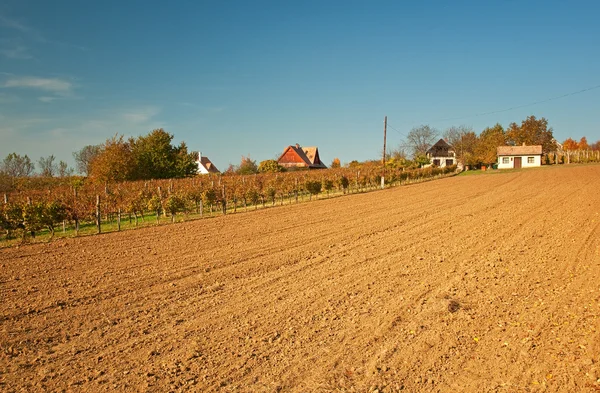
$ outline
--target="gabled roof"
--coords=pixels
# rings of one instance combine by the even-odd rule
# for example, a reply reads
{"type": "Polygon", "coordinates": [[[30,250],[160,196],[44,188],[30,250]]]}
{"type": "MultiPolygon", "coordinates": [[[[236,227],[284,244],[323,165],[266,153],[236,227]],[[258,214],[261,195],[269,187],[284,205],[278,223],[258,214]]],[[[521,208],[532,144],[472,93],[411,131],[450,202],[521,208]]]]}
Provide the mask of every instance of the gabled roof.
{"type": "Polygon", "coordinates": [[[446,148],[450,149],[453,147],[447,143],[444,139],[439,139],[428,151],[433,149],[437,147],[438,148],[446,148]]]}
{"type": "Polygon", "coordinates": [[[542,155],[542,145],[531,145],[527,146],[523,145],[524,146],[499,146],[497,149],[497,155],[500,156],[523,155],[542,155]]]}
{"type": "Polygon", "coordinates": [[[199,160],[197,161],[198,165],[202,165],[209,173],[219,173],[219,171],[216,167],[210,160],[209,158],[205,156],[201,156],[199,160]]]}
{"type": "Polygon", "coordinates": [[[283,152],[278,159],[278,163],[298,166],[297,163],[289,163],[281,162],[282,158],[291,150],[297,155],[304,164],[306,166],[310,168],[326,168],[326,166],[321,162],[318,151],[318,148],[314,146],[312,147],[300,147],[297,143],[295,146],[289,145],[283,152]]]}

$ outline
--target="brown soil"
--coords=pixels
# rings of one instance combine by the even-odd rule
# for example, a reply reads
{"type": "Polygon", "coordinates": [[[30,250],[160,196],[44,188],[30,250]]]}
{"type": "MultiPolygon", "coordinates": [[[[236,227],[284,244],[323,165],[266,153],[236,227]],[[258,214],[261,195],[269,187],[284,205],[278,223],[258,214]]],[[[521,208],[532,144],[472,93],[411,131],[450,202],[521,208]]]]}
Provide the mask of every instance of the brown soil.
{"type": "Polygon", "coordinates": [[[0,250],[0,391],[79,391],[368,392],[557,392],[600,392],[600,165],[539,168],[517,172],[451,178],[404,187],[179,224],[0,250]]]}

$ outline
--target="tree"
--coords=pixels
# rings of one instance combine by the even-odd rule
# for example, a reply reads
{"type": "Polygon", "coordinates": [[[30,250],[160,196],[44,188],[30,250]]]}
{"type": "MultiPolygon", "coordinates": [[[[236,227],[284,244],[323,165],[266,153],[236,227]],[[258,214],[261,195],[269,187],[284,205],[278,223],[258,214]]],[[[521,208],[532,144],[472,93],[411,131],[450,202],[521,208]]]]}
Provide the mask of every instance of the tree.
{"type": "Polygon", "coordinates": [[[7,175],[14,178],[19,177],[28,177],[32,175],[35,167],[27,155],[21,156],[13,152],[8,155],[3,161],[1,167],[1,171],[7,175]]]}
{"type": "Polygon", "coordinates": [[[255,160],[251,160],[250,156],[246,157],[244,156],[243,155],[239,166],[237,170],[237,174],[243,175],[254,174],[258,172],[258,168],[255,160]]]}
{"type": "Polygon", "coordinates": [[[197,162],[198,158],[198,152],[188,152],[186,143],[182,141],[179,146],[175,150],[175,157],[176,177],[187,177],[196,175],[198,172],[198,166],[197,162]]]}
{"type": "Polygon", "coordinates": [[[495,126],[484,129],[480,134],[475,147],[475,155],[482,163],[489,164],[496,162],[497,158],[497,147],[506,145],[506,138],[503,127],[498,122],[495,126]]]}
{"type": "Polygon", "coordinates": [[[600,150],[600,140],[597,141],[590,146],[591,150],[600,150]]]}
{"type": "Polygon", "coordinates": [[[267,160],[261,161],[259,165],[258,166],[258,172],[265,173],[273,173],[282,172],[286,169],[284,168],[278,164],[276,160],[270,159],[272,160],[267,160]]]}
{"type": "Polygon", "coordinates": [[[69,177],[73,175],[73,169],[68,167],[68,164],[65,162],[61,160],[58,165],[58,175],[61,177],[69,177]]]}
{"type": "Polygon", "coordinates": [[[312,181],[310,180],[305,183],[306,190],[310,193],[310,198],[311,200],[313,195],[317,195],[321,192],[322,188],[322,183],[319,181],[312,181]]]}
{"type": "Polygon", "coordinates": [[[101,153],[102,149],[102,145],[87,145],[80,150],[72,154],[75,160],[76,168],[77,172],[82,175],[89,176],[91,172],[91,165],[94,159],[101,153]]]}
{"type": "Polygon", "coordinates": [[[579,143],[578,144],[579,150],[589,150],[589,146],[587,140],[587,139],[585,136],[581,138],[579,143]]]}
{"type": "Polygon", "coordinates": [[[422,125],[418,127],[415,127],[408,133],[407,138],[407,144],[411,147],[412,151],[413,159],[421,155],[425,155],[427,150],[435,143],[437,138],[439,134],[438,130],[427,125],[422,125]]]}
{"type": "Polygon", "coordinates": [[[337,157],[333,159],[331,163],[330,168],[340,168],[341,166],[341,164],[339,158],[337,158],[337,157]]]}
{"type": "Polygon", "coordinates": [[[188,153],[186,144],[183,141],[177,148],[171,144],[174,136],[165,131],[162,128],[154,130],[146,136],[141,136],[136,139],[132,138],[129,139],[133,160],[132,178],[138,180],[177,178],[184,177],[193,175],[197,173],[197,167],[196,160],[197,156],[193,153],[188,153]]]}
{"type": "Polygon", "coordinates": [[[473,148],[475,147],[469,145],[469,142],[472,142],[472,135],[476,135],[473,130],[470,126],[460,125],[462,126],[452,126],[448,128],[444,131],[443,136],[444,140],[453,147],[456,155],[457,160],[464,163],[465,162],[464,155],[469,153],[474,154],[473,148]]]}
{"type": "Polygon", "coordinates": [[[40,172],[40,176],[45,177],[54,177],[58,170],[57,165],[54,161],[55,161],[55,155],[51,155],[45,158],[41,157],[38,162],[40,172]]]}
{"type": "Polygon", "coordinates": [[[518,146],[523,144],[528,145],[542,145],[542,149],[543,153],[547,153],[556,150],[556,145],[554,142],[552,127],[548,128],[548,122],[545,118],[537,119],[533,116],[529,116],[527,119],[523,120],[520,126],[515,123],[511,123],[506,131],[507,141],[507,145],[518,146]]]}
{"type": "Polygon", "coordinates": [[[563,143],[563,150],[568,151],[573,151],[578,150],[579,146],[577,142],[571,138],[567,138],[563,143]]]}
{"type": "Polygon", "coordinates": [[[105,142],[100,153],[94,159],[91,163],[90,173],[90,177],[106,182],[109,181],[120,181],[131,180],[134,175],[134,161],[130,144],[124,141],[124,136],[115,136],[105,142]]]}

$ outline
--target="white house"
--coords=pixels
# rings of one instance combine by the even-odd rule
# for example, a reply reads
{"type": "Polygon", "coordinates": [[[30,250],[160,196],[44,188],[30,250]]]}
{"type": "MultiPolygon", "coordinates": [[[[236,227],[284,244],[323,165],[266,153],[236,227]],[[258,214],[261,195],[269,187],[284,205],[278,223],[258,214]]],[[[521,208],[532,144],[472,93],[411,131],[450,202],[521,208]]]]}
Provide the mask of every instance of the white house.
{"type": "Polygon", "coordinates": [[[198,174],[199,174],[219,173],[219,171],[216,167],[210,160],[208,157],[204,156],[203,157],[201,152],[199,152],[198,155],[196,162],[198,166],[198,174]]]}
{"type": "Polygon", "coordinates": [[[454,149],[447,142],[441,139],[434,144],[431,148],[427,150],[426,155],[430,160],[431,164],[432,164],[438,167],[442,167],[449,166],[457,164],[457,162],[454,149]]]}
{"type": "Polygon", "coordinates": [[[531,145],[527,146],[524,144],[521,146],[500,146],[497,148],[498,162],[498,168],[501,169],[523,168],[532,167],[541,167],[542,149],[542,145],[531,145]]]}

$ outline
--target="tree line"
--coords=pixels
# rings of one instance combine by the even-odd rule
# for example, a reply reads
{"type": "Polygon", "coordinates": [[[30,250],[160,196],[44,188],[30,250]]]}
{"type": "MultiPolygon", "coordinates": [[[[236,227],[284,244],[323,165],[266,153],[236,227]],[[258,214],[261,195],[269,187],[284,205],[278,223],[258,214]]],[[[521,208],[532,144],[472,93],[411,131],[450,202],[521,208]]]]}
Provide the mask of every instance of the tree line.
{"type": "Polygon", "coordinates": [[[543,117],[538,119],[534,116],[529,116],[519,124],[512,122],[506,129],[499,124],[484,129],[478,135],[470,126],[452,126],[442,132],[428,125],[422,125],[414,128],[407,134],[406,139],[399,147],[386,153],[390,158],[389,166],[401,165],[410,157],[415,161],[421,164],[429,164],[425,153],[440,137],[447,141],[454,149],[458,161],[465,165],[475,166],[494,164],[497,160],[497,146],[541,145],[544,155],[561,149],[565,151],[582,150],[600,150],[600,140],[590,145],[584,136],[579,143],[569,138],[561,144],[554,139],[552,127],[548,127],[548,121],[543,117]]]}
{"type": "MultiPolygon", "coordinates": [[[[37,174],[41,177],[70,177],[76,172],[91,180],[101,182],[128,181],[190,177],[197,174],[198,152],[189,152],[185,142],[173,145],[173,135],[162,129],[155,129],[147,135],[126,139],[122,136],[116,135],[99,145],[89,145],[73,153],[75,169],[69,167],[65,161],[57,161],[55,156],[42,157],[35,163],[26,155],[11,153],[0,164],[0,192],[10,188],[15,179],[32,177],[37,174]]],[[[410,130],[405,139],[398,147],[387,152],[387,168],[413,168],[430,164],[425,153],[441,136],[454,148],[458,162],[469,166],[489,165],[496,162],[497,147],[505,145],[541,145],[545,154],[556,151],[600,150],[600,141],[590,144],[584,136],[579,142],[569,138],[561,144],[556,141],[546,119],[529,116],[519,124],[513,122],[505,129],[499,124],[484,129],[478,134],[469,126],[452,126],[442,132],[428,125],[421,125],[410,130]]],[[[244,175],[262,173],[277,173],[287,171],[273,159],[265,160],[258,164],[248,156],[243,156],[239,165],[231,165],[222,173],[244,175]]],[[[339,159],[335,157],[330,165],[331,169],[341,167],[339,159]]],[[[355,167],[361,163],[352,161],[344,166],[355,167]]]]}

